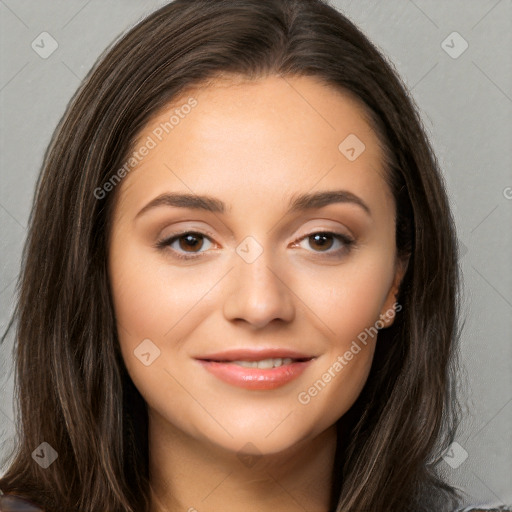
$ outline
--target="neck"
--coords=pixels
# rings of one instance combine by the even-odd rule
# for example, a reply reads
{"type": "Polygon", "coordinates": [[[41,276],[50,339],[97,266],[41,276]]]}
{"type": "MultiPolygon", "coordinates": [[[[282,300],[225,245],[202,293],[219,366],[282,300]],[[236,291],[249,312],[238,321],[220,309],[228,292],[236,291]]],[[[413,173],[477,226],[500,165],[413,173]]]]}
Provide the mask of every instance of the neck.
{"type": "Polygon", "coordinates": [[[149,464],[151,491],[151,512],[213,512],[221,510],[256,512],[275,510],[282,512],[328,512],[329,506],[336,441],[336,429],[334,425],[314,438],[303,441],[279,453],[253,456],[243,456],[213,444],[189,436],[168,423],[165,419],[149,410],[149,464]]]}

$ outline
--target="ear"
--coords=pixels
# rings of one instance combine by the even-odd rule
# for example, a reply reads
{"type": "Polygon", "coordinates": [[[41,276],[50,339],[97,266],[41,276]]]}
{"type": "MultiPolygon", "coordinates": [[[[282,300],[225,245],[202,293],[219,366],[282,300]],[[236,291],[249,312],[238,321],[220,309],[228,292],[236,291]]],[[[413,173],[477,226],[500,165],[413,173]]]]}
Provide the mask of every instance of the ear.
{"type": "Polygon", "coordinates": [[[395,273],[392,285],[381,311],[379,318],[381,324],[383,324],[381,328],[386,328],[392,325],[397,312],[401,310],[402,306],[396,302],[400,286],[409,264],[410,255],[406,256],[401,258],[397,257],[395,263],[395,273]]]}

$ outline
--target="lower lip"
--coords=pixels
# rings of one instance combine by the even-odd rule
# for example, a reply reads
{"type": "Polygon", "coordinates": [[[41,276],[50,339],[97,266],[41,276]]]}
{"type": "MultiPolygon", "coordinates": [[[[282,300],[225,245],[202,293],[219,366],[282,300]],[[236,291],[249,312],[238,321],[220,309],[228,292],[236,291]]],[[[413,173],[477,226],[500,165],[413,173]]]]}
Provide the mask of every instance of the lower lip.
{"type": "Polygon", "coordinates": [[[295,362],[275,368],[264,369],[243,367],[233,363],[226,363],[213,361],[197,360],[208,371],[221,380],[232,385],[247,389],[258,390],[268,390],[280,387],[300,376],[305,369],[312,363],[313,360],[295,362]]]}

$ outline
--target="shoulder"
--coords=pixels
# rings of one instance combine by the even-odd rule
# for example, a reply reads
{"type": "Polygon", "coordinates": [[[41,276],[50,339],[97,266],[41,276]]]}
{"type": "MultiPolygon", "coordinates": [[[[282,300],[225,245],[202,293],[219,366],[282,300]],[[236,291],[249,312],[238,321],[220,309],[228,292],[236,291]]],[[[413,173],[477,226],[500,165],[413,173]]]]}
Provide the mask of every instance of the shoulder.
{"type": "Polygon", "coordinates": [[[30,501],[15,495],[2,494],[0,497],[0,512],[44,512],[44,510],[36,505],[30,501]]]}

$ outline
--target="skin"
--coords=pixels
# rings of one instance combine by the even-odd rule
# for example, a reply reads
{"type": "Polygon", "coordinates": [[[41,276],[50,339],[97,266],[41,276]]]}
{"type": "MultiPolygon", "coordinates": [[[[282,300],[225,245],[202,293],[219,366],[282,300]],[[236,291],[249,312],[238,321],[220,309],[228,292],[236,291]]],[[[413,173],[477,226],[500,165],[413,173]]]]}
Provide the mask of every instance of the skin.
{"type": "Polygon", "coordinates": [[[336,439],[335,423],[355,401],[368,377],[377,337],[370,338],[357,354],[306,404],[298,400],[299,393],[306,391],[348,350],[359,334],[383,317],[384,328],[394,321],[385,314],[392,310],[405,267],[397,258],[395,243],[395,204],[383,177],[382,156],[377,136],[365,119],[363,108],[352,98],[310,77],[270,77],[251,82],[226,78],[188,94],[161,112],[141,131],[134,147],[139,148],[159,123],[168,120],[171,112],[193,95],[199,104],[119,183],[109,250],[109,271],[122,355],[131,378],[148,404],[152,511],[327,511],[336,439]],[[317,357],[298,378],[275,390],[247,390],[225,383],[202,368],[193,357],[236,347],[277,347],[292,348],[317,357]],[[355,203],[337,203],[304,212],[287,213],[287,200],[297,193],[344,189],[360,197],[371,210],[371,216],[355,203]],[[166,191],[211,195],[227,203],[225,214],[162,205],[135,216],[148,202],[166,191]],[[337,147],[352,132],[365,144],[365,150],[352,162],[337,147]],[[235,250],[248,235],[258,241],[263,253],[249,264],[235,250]],[[143,339],[150,339],[161,352],[148,367],[133,354],[143,339]],[[161,249],[154,248],[159,240],[190,230],[206,234],[191,246],[182,238],[161,249]],[[343,233],[356,239],[351,249],[343,252],[344,244],[332,237],[318,243],[310,235],[320,231],[343,233]],[[177,253],[200,255],[196,260],[182,261],[172,255],[177,253]],[[252,463],[240,455],[257,454],[252,463]]]}

